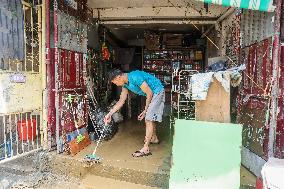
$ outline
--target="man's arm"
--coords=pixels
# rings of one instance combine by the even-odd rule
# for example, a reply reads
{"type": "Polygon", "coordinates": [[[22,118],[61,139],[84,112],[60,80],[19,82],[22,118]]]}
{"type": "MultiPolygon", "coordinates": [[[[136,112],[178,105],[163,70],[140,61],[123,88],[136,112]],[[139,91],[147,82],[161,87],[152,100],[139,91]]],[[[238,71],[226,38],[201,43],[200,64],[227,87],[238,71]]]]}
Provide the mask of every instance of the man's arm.
{"type": "Polygon", "coordinates": [[[113,114],[119,110],[124,104],[127,98],[128,94],[128,89],[127,89],[123,87],[122,90],[122,92],[121,92],[119,101],[114,105],[110,112],[112,114],[113,114]]]}
{"type": "Polygon", "coordinates": [[[145,108],[143,112],[146,113],[149,106],[151,102],[153,95],[153,93],[151,89],[145,81],[144,81],[140,87],[142,91],[146,94],[146,103],[145,108]]]}
{"type": "Polygon", "coordinates": [[[124,104],[127,98],[128,93],[128,89],[124,88],[122,88],[122,92],[121,92],[119,101],[115,104],[108,114],[105,116],[104,120],[105,124],[106,124],[110,123],[112,115],[120,109],[124,104]]]}

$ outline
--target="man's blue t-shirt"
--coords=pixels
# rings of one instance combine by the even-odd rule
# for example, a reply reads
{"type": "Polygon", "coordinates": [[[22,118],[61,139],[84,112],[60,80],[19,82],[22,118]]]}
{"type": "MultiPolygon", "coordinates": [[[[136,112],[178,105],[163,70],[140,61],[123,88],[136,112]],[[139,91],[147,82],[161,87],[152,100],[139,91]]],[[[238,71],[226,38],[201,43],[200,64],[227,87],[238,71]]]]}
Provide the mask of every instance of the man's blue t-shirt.
{"type": "Polygon", "coordinates": [[[140,86],[141,86],[143,82],[146,82],[154,94],[157,94],[161,92],[164,88],[160,80],[154,76],[146,72],[137,70],[138,71],[133,71],[129,73],[128,74],[128,84],[126,84],[122,87],[124,87],[136,94],[144,96],[146,96],[146,94],[141,90],[140,86]]]}

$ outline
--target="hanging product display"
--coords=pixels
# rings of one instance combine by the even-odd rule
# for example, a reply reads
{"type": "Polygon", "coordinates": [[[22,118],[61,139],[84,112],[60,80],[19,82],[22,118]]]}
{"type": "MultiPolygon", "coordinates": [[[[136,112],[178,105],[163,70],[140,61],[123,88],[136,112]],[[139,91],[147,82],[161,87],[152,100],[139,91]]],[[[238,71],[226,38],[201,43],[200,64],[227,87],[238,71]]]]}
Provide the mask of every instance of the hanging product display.
{"type": "Polygon", "coordinates": [[[105,93],[107,86],[108,82],[106,78],[108,78],[106,76],[108,68],[112,66],[111,61],[108,61],[106,64],[102,59],[101,53],[100,51],[96,51],[93,49],[89,48],[88,51],[88,61],[87,59],[88,65],[88,79],[92,89],[94,93],[95,98],[100,102],[101,102],[108,97],[106,97],[107,94],[105,93]]]}
{"type": "Polygon", "coordinates": [[[110,58],[110,52],[107,46],[106,47],[106,43],[103,43],[102,46],[102,59],[105,60],[109,60],[110,58]]]}

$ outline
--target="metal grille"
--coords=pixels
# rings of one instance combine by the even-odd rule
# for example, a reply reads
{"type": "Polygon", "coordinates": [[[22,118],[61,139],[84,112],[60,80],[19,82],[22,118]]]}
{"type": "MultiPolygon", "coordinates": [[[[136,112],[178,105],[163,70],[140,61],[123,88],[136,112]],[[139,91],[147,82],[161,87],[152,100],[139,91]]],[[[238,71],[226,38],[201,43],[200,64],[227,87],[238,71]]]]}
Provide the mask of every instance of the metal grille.
{"type": "Polygon", "coordinates": [[[23,12],[22,5],[20,0],[0,0],[0,70],[8,70],[15,69],[16,65],[22,62],[24,58],[24,44],[23,35],[24,31],[23,26],[23,12]]]}
{"type": "Polygon", "coordinates": [[[21,68],[20,69],[21,71],[34,72],[39,72],[40,63],[39,58],[40,52],[41,54],[40,43],[40,36],[41,38],[40,28],[39,17],[41,17],[41,6],[37,5],[34,0],[32,3],[27,3],[23,2],[23,6],[24,28],[24,40],[25,44],[24,45],[24,61],[21,68]]]}
{"type": "MultiPolygon", "coordinates": [[[[0,68],[0,76],[3,76],[2,85],[5,81],[8,86],[15,86],[14,90],[15,94],[21,96],[19,93],[20,89],[16,83],[11,84],[11,80],[7,79],[10,72],[16,73],[21,72],[37,73],[37,74],[24,74],[28,79],[32,75],[36,78],[41,79],[39,74],[40,70],[41,48],[41,6],[40,1],[36,0],[23,1],[19,0],[0,0],[0,68]]],[[[19,156],[32,152],[41,148],[41,137],[42,135],[40,130],[41,116],[41,112],[40,107],[27,107],[30,103],[34,103],[32,97],[40,93],[36,93],[32,95],[21,99],[18,99],[19,104],[13,110],[5,109],[0,115],[0,163],[13,159],[19,156]]],[[[36,85],[31,92],[38,91],[40,86],[36,85]]],[[[35,84],[28,81],[22,84],[26,86],[35,84]]],[[[22,92],[26,95],[28,87],[26,87],[22,92]]],[[[7,100],[6,104],[9,106],[12,101],[7,100]]],[[[39,96],[36,100],[40,100],[39,96]]]]}
{"type": "Polygon", "coordinates": [[[241,19],[241,47],[243,48],[259,42],[270,37],[272,37],[273,33],[273,24],[272,19],[274,15],[274,13],[268,12],[264,12],[248,10],[243,10],[243,13],[241,19]]]}
{"type": "Polygon", "coordinates": [[[40,23],[41,19],[41,6],[37,0],[33,0],[28,3],[26,1],[14,0],[0,0],[0,42],[1,46],[0,51],[0,70],[4,71],[39,72],[41,47],[40,45],[41,37],[40,23]]]}
{"type": "Polygon", "coordinates": [[[36,150],[40,149],[41,145],[40,116],[40,111],[28,111],[26,112],[18,112],[6,114],[0,114],[0,163],[7,161],[5,160],[10,160],[24,154],[32,152],[36,150]]]}

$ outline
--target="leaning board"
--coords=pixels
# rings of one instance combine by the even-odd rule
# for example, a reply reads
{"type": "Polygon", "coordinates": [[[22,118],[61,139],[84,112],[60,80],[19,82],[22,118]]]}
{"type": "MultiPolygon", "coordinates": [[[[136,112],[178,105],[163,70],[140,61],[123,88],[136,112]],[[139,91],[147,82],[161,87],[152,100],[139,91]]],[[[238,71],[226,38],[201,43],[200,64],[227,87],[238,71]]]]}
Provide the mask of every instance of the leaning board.
{"type": "Polygon", "coordinates": [[[196,105],[195,110],[196,120],[200,121],[219,122],[225,123],[229,123],[231,122],[230,111],[230,92],[226,92],[224,88],[220,82],[213,77],[213,81],[210,85],[206,99],[207,100],[196,100],[196,105]]]}
{"type": "Polygon", "coordinates": [[[226,123],[205,122],[188,120],[177,120],[175,126],[175,131],[173,145],[173,163],[170,174],[170,189],[239,189],[240,185],[241,144],[242,136],[241,138],[242,129],[241,125],[226,123]]]}

